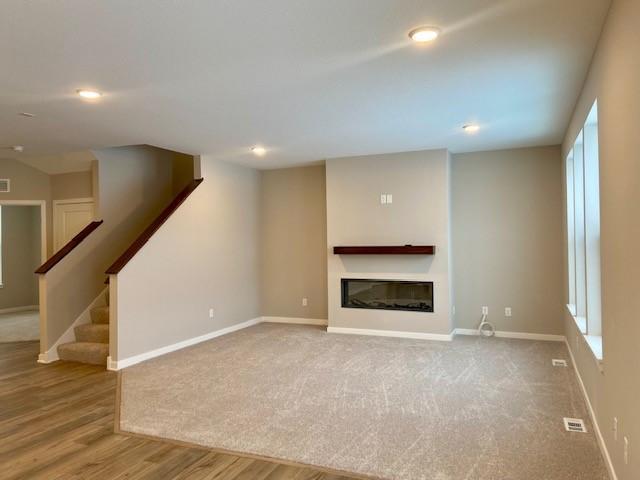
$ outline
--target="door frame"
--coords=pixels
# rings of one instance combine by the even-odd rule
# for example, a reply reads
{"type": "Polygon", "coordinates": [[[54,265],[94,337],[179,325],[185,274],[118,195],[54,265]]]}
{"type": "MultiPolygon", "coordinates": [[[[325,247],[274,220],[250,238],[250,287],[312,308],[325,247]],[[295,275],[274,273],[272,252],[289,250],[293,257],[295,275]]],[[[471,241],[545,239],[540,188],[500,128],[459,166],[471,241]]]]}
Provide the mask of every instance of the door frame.
{"type": "Polygon", "coordinates": [[[0,199],[0,206],[40,206],[41,228],[41,264],[45,262],[48,258],[47,251],[47,218],[46,201],[42,200],[6,200],[0,199]]]}
{"type": "Polygon", "coordinates": [[[56,231],[58,211],[58,207],[62,205],[68,205],[80,203],[93,203],[93,218],[95,221],[95,199],[92,197],[82,197],[80,198],[73,198],[67,199],[53,200],[52,205],[52,239],[53,249],[56,250],[56,231]]]}

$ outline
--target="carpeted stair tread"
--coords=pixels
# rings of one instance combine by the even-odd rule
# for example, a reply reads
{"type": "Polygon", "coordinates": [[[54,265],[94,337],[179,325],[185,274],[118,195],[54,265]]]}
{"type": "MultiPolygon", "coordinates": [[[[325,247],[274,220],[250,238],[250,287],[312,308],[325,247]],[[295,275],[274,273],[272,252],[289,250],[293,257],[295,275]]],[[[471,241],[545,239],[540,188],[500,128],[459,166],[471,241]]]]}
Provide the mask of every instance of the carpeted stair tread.
{"type": "Polygon", "coordinates": [[[102,307],[97,307],[92,309],[90,313],[91,317],[92,323],[97,324],[109,324],[109,306],[104,306],[102,307]]]}
{"type": "Polygon", "coordinates": [[[106,362],[109,351],[109,345],[106,343],[82,342],[70,342],[58,346],[58,355],[61,360],[100,365],[106,365],[106,362]]]}
{"type": "Polygon", "coordinates": [[[90,323],[78,326],[74,329],[76,341],[79,342],[102,343],[109,343],[109,324],[90,323]]]}

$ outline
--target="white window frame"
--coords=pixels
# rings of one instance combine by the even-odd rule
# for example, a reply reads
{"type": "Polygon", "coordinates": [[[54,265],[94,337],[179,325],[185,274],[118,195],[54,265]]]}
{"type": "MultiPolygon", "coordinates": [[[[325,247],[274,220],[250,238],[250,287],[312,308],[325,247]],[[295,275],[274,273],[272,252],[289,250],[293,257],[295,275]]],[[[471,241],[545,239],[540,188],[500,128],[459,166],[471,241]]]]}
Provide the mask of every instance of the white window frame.
{"type": "Polygon", "coordinates": [[[603,361],[602,344],[601,295],[600,266],[600,206],[599,173],[598,120],[596,100],[582,129],[578,135],[565,163],[566,187],[568,295],[568,308],[585,340],[598,360],[603,361]]]}

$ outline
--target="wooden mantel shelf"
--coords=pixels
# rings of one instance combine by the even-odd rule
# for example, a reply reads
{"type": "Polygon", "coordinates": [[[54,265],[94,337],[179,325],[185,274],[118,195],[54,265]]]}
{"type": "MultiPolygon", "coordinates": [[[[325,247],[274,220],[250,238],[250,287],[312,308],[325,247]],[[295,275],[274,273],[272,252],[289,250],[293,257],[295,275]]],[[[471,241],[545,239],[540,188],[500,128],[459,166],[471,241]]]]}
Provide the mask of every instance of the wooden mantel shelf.
{"type": "Polygon", "coordinates": [[[412,245],[405,245],[403,246],[335,246],[333,249],[334,254],[349,255],[431,255],[435,254],[435,246],[430,245],[426,246],[422,245],[418,246],[412,245]]]}

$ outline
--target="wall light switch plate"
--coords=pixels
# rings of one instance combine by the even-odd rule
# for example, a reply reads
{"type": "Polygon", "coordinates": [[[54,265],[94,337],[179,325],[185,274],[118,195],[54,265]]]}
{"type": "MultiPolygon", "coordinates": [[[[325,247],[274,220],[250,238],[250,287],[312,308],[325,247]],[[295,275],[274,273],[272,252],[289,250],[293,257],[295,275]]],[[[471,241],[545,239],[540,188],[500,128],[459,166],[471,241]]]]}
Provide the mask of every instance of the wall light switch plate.
{"type": "Polygon", "coordinates": [[[505,317],[511,317],[512,315],[512,311],[511,307],[505,307],[505,317]]]}
{"type": "Polygon", "coordinates": [[[305,306],[305,308],[308,304],[308,299],[305,297],[303,297],[302,300],[302,306],[305,306]]]}
{"type": "Polygon", "coordinates": [[[209,318],[214,318],[214,312],[213,308],[210,308],[209,311],[209,318]]]}
{"type": "Polygon", "coordinates": [[[489,311],[488,306],[482,306],[482,314],[484,315],[488,315],[489,311]]]}
{"type": "Polygon", "coordinates": [[[392,204],[393,202],[393,195],[391,194],[387,194],[386,197],[386,203],[388,204],[392,204]]]}

